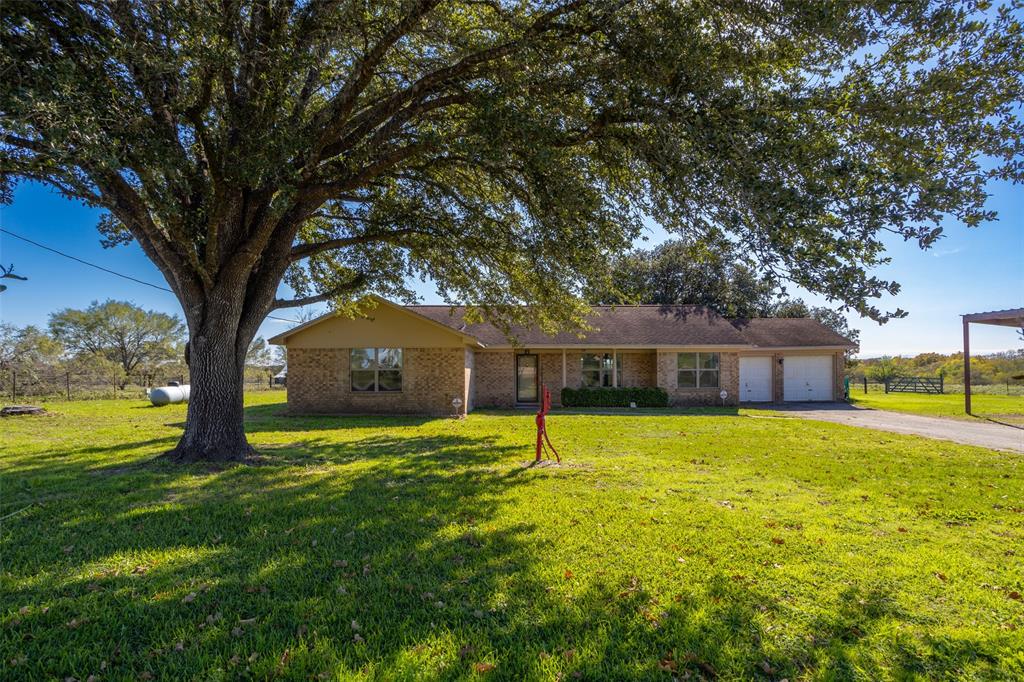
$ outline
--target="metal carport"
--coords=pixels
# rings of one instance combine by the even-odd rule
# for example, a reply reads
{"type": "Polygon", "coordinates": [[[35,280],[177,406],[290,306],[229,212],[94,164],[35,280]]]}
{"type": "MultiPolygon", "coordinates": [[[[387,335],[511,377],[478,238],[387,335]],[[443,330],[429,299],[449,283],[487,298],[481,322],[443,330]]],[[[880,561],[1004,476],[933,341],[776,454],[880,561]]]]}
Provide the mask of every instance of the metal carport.
{"type": "Polygon", "coordinates": [[[971,384],[969,328],[970,323],[985,324],[1018,328],[1024,328],[1024,308],[1003,310],[962,315],[963,335],[965,410],[966,414],[971,414],[971,384]]]}

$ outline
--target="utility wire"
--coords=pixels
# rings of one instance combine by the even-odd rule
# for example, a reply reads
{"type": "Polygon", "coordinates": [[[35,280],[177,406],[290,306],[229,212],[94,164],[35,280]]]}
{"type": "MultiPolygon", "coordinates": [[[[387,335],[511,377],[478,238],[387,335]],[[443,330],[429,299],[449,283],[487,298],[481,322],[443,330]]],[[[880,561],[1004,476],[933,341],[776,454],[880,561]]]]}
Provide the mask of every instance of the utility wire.
{"type": "MultiPolygon", "coordinates": [[[[12,232],[4,228],[0,228],[0,232],[4,233],[42,249],[49,251],[80,263],[133,282],[174,294],[172,290],[166,287],[129,276],[90,262],[12,232]]],[[[267,315],[266,318],[292,323],[298,323],[298,321],[271,315],[267,315]]]]}

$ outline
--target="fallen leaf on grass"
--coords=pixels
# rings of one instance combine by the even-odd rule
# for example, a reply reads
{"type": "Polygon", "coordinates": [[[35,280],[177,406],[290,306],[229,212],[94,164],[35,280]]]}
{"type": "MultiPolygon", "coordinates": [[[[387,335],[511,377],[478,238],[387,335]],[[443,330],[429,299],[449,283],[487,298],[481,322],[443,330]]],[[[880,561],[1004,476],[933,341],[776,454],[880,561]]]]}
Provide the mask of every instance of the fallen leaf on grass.
{"type": "Polygon", "coordinates": [[[483,662],[478,662],[473,665],[473,670],[478,673],[486,673],[492,671],[496,668],[495,664],[483,662]]]}
{"type": "Polygon", "coordinates": [[[947,578],[945,574],[941,572],[935,572],[934,574],[937,579],[944,582],[948,579],[947,578]]]}
{"type": "Polygon", "coordinates": [[[691,653],[686,653],[685,660],[698,668],[704,676],[710,679],[718,679],[717,671],[708,663],[700,659],[695,654],[691,653]]]}
{"type": "Polygon", "coordinates": [[[1020,601],[1022,600],[1022,596],[1020,592],[1015,591],[1011,591],[1007,594],[1008,598],[1015,600],[1020,601]]]}
{"type": "Polygon", "coordinates": [[[771,540],[772,543],[777,545],[781,545],[785,543],[785,539],[778,537],[773,537],[771,540]]]}
{"type": "Polygon", "coordinates": [[[197,592],[191,592],[182,599],[182,603],[191,603],[195,600],[197,596],[197,592]]]}

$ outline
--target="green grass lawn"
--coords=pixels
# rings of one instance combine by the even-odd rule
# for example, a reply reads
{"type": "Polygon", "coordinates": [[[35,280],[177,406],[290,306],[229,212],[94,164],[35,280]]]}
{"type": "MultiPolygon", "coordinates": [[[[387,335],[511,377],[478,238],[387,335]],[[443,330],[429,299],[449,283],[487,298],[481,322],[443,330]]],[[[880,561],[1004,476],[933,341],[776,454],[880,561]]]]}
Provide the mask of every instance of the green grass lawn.
{"type": "Polygon", "coordinates": [[[283,393],[253,395],[247,411],[249,436],[265,458],[263,466],[178,468],[152,460],[181,434],[184,407],[153,408],[127,401],[53,403],[51,416],[12,418],[0,422],[1,677],[5,679],[418,679],[876,679],[1020,679],[1024,674],[1024,462],[1019,455],[817,422],[734,414],[598,416],[553,414],[548,426],[566,464],[529,469],[534,424],[530,414],[475,414],[466,419],[281,417],[283,393]]]}
{"type": "Polygon", "coordinates": [[[907,393],[859,392],[854,386],[851,390],[851,401],[858,405],[878,409],[917,414],[965,419],[988,419],[1018,425],[1024,425],[1024,396],[972,395],[972,411],[975,416],[968,416],[964,410],[964,396],[960,394],[944,394],[940,395],[907,393]]]}

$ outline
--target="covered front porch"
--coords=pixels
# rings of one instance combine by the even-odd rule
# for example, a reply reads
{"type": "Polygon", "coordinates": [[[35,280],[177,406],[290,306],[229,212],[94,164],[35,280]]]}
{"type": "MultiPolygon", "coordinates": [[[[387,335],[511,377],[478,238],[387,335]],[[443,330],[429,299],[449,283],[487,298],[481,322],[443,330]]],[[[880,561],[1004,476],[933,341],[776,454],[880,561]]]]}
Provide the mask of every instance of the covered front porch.
{"type": "Polygon", "coordinates": [[[604,387],[657,387],[657,351],[653,349],[621,349],[537,348],[514,351],[515,392],[514,405],[527,407],[534,406],[539,402],[542,389],[546,387],[551,393],[553,405],[561,405],[561,388],[604,387]]]}

